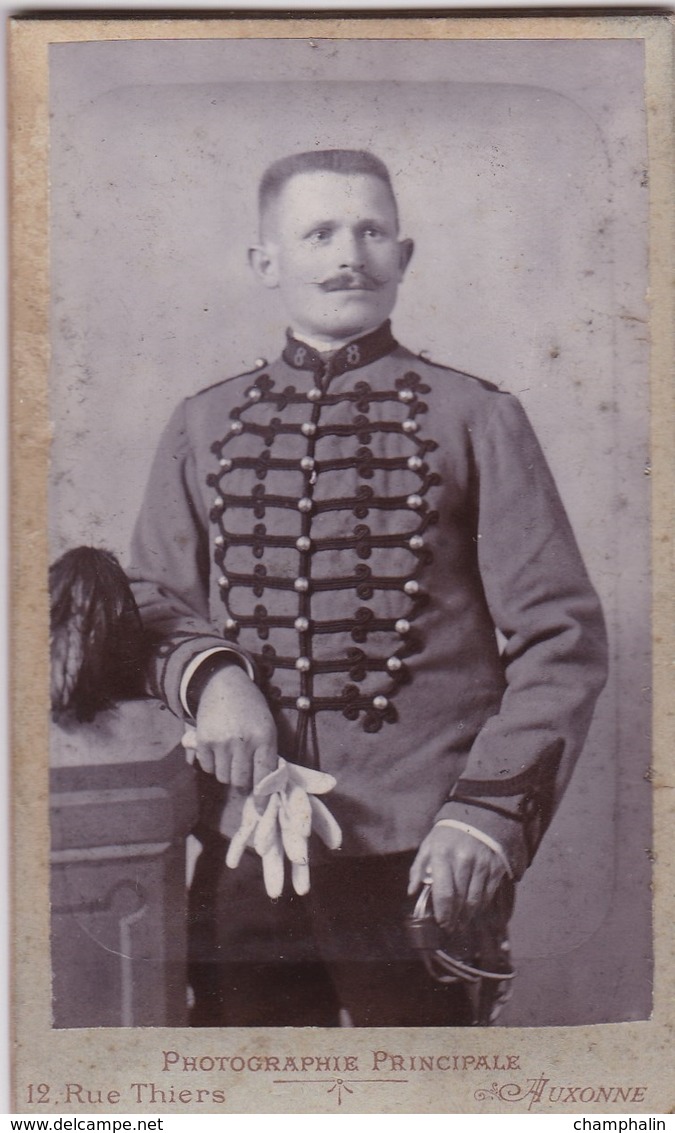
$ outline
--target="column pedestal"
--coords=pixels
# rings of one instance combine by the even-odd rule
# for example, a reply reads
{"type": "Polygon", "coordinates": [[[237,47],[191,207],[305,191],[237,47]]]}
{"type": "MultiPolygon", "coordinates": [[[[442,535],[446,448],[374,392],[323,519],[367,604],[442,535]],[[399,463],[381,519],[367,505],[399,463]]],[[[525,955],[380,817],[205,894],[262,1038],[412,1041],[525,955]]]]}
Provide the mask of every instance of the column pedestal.
{"type": "Polygon", "coordinates": [[[156,701],[138,699],[98,715],[91,724],[53,725],[51,748],[51,859],[53,1022],[56,1027],[182,1026],[187,1023],[185,838],[197,818],[193,775],[180,745],[182,723],[156,701]]]}

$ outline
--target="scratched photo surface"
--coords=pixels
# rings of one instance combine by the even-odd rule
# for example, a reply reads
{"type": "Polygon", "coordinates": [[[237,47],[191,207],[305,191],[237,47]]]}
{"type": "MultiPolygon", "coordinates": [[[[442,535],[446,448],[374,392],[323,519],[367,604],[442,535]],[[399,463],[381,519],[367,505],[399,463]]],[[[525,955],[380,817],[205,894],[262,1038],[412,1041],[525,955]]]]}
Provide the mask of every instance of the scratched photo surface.
{"type": "MultiPolygon", "coordinates": [[[[516,985],[496,1024],[503,1027],[561,1026],[649,1019],[651,1009],[650,836],[649,420],[647,319],[647,167],[643,45],[640,40],[463,41],[253,40],[58,43],[50,46],[51,373],[50,562],[81,546],[108,550],[127,569],[130,540],[161,433],[181,399],[279,356],[288,320],[275,291],[261,288],[247,264],[247,248],[257,240],[257,185],[266,166],[289,153],[331,148],[372,150],[392,173],[403,236],[415,239],[415,251],[392,314],[393,334],[413,353],[488,381],[519,398],[543,447],[607,621],[611,664],[582,757],[533,863],[519,884],[510,935],[516,985]]],[[[193,772],[180,745],[183,724],[157,701],[118,698],[111,684],[114,701],[89,720],[62,719],[52,725],[51,770],[53,1027],[184,1027],[188,1021],[186,878],[195,865],[193,772]]],[[[402,1067],[385,1059],[375,1069],[392,1073],[402,1067]]]]}

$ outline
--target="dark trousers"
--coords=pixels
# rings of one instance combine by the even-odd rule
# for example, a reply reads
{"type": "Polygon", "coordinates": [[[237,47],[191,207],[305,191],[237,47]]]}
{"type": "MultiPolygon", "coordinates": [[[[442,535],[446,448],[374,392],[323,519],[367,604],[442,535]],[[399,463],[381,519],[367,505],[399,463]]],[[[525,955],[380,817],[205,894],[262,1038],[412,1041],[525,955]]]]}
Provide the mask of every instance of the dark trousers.
{"type": "Polygon", "coordinates": [[[292,891],[289,878],[282,896],[274,902],[265,894],[259,857],[247,850],[235,871],[224,866],[227,841],[214,836],[205,838],[190,894],[190,980],[196,1000],[190,1022],[194,1026],[246,1027],[251,1026],[340,1026],[340,1008],[347,1010],[353,1026],[468,1026],[471,1022],[470,1005],[463,985],[435,983],[407,944],[402,924],[411,904],[405,893],[413,853],[363,858],[338,858],[312,866],[310,894],[300,898],[292,891]]]}

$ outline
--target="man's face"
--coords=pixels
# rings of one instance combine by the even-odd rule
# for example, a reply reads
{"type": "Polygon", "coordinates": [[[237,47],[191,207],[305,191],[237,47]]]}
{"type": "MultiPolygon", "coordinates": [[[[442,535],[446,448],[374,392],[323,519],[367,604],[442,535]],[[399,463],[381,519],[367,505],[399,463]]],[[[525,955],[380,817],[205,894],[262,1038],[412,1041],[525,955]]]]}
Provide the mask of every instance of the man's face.
{"type": "Polygon", "coordinates": [[[391,314],[396,298],[397,290],[412,253],[412,242],[399,240],[395,205],[385,184],[375,175],[315,171],[295,175],[286,183],[277,201],[271,205],[263,221],[262,245],[251,250],[251,263],[265,286],[279,288],[295,332],[329,343],[355,337],[379,326],[391,314]]]}

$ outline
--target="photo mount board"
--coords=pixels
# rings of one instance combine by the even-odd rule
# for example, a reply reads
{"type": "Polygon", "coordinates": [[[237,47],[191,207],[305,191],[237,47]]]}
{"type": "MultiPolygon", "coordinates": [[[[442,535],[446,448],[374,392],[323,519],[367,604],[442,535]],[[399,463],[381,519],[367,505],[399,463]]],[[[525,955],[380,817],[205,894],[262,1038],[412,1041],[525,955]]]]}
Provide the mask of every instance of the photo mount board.
{"type": "MultiPolygon", "coordinates": [[[[670,555],[672,306],[665,279],[671,265],[672,21],[666,16],[561,18],[80,20],[18,19],[11,21],[12,220],[13,688],[15,1110],[45,1112],[71,1107],[166,1112],[259,1112],[262,1078],[267,1112],[666,1112],[670,1107],[671,938],[670,753],[666,676],[670,555]],[[112,542],[121,554],[160,427],[180,397],[251,364],[278,341],[280,313],[266,309],[265,327],[246,314],[254,300],[243,262],[254,214],[217,215],[217,178],[230,140],[240,160],[232,198],[251,210],[254,172],[268,155],[246,154],[246,121],[260,129],[271,97],[284,90],[285,151],[318,141],[398,152],[397,189],[419,251],[396,317],[404,343],[517,392],[537,427],[615,633],[613,701],[605,700],[605,737],[619,738],[618,749],[593,736],[558,816],[522,888],[513,931],[518,981],[501,1024],[488,1030],[202,1030],[137,1024],[128,995],[120,1025],[54,1024],[49,908],[48,562],[74,542],[112,542]],[[430,144],[445,137],[455,156],[453,208],[444,213],[444,169],[430,144]],[[615,50],[633,84],[617,105],[607,60],[615,50]],[[188,151],[181,167],[170,148],[164,99],[188,151]],[[366,80],[381,97],[370,121],[353,116],[366,106],[366,80]],[[299,127],[303,82],[321,94],[299,127]],[[546,260],[547,218],[557,237],[554,256],[546,260]],[[439,305],[435,290],[453,298],[454,321],[439,305]],[[578,295],[568,290],[576,273],[588,272],[578,295]],[[652,981],[650,883],[653,887],[654,964],[652,981]],[[145,263],[129,244],[147,238],[145,263]],[[528,321],[529,302],[542,288],[544,297],[528,321]],[[148,139],[164,144],[153,166],[148,139]],[[197,338],[199,365],[186,372],[197,338]],[[577,326],[580,308],[596,325],[577,326]]],[[[67,786],[67,753],[57,769],[67,786]]]]}

